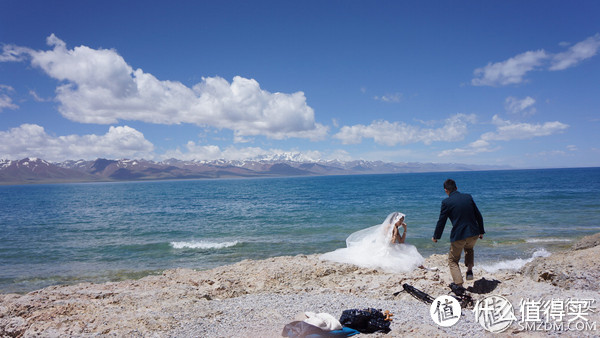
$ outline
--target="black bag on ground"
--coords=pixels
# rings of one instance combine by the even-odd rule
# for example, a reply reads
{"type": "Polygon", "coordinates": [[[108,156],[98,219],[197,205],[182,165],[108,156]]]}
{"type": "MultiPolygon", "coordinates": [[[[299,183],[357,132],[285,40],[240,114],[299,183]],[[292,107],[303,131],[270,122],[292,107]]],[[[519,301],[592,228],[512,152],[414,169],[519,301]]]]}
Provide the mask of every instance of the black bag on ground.
{"type": "Polygon", "coordinates": [[[339,320],[342,325],[356,330],[362,333],[373,333],[378,332],[387,333],[391,331],[390,326],[390,321],[385,321],[385,315],[379,310],[373,308],[363,309],[364,310],[354,309],[344,310],[339,320]]]}

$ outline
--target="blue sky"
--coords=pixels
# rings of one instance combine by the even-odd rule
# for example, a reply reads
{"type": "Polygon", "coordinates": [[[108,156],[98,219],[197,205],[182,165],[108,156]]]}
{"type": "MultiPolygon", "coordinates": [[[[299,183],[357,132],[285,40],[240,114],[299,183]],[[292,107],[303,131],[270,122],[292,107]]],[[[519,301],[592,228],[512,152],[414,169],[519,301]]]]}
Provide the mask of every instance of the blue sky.
{"type": "Polygon", "coordinates": [[[0,159],[38,157],[57,162],[68,159],[125,158],[204,160],[257,158],[287,153],[301,159],[378,160],[389,162],[421,162],[508,165],[518,168],[600,166],[600,1],[411,1],[173,1],[4,1],[0,4],[0,159]]]}

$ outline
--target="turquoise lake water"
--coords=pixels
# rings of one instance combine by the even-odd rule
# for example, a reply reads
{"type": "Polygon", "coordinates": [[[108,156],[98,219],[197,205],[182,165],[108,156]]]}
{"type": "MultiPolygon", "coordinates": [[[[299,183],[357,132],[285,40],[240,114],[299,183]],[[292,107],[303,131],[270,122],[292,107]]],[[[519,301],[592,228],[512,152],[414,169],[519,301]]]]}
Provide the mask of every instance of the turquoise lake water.
{"type": "Polygon", "coordinates": [[[98,282],[135,278],[179,267],[205,269],[248,259],[260,259],[274,256],[321,253],[344,247],[346,237],[355,231],[380,223],[393,211],[405,212],[408,226],[408,243],[414,244],[423,256],[447,253],[451,225],[449,221],[441,241],[436,244],[431,242],[442,199],[446,197],[442,185],[446,178],[455,178],[460,192],[471,193],[485,219],[486,236],[476,246],[476,264],[486,269],[517,268],[533,256],[544,255],[569,246],[582,236],[600,232],[600,168],[556,169],[345,176],[104,183],[0,186],[0,292],[24,292],[55,284],[89,281],[98,282]]]}

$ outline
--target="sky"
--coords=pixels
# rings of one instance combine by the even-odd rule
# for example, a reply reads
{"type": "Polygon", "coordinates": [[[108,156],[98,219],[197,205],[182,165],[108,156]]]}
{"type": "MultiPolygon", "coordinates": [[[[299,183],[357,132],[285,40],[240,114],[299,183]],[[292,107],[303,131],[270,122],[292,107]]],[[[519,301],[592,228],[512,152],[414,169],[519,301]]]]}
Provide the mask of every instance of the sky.
{"type": "Polygon", "coordinates": [[[453,163],[531,168],[600,166],[600,2],[596,1],[234,1],[62,1],[0,0],[0,159],[42,158],[51,161],[104,158],[117,159],[245,160],[287,154],[301,160],[361,160],[394,162],[453,163]]]}

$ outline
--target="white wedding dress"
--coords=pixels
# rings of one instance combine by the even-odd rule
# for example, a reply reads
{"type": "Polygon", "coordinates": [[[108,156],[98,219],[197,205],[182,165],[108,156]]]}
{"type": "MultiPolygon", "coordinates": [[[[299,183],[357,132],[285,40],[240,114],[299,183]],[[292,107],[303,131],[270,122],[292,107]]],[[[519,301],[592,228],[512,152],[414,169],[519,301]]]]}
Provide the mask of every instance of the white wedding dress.
{"type": "Polygon", "coordinates": [[[343,263],[353,264],[361,267],[377,269],[394,273],[411,271],[423,264],[424,259],[414,246],[409,244],[391,243],[392,233],[394,225],[404,214],[398,212],[394,212],[389,215],[383,223],[352,233],[346,240],[347,247],[323,254],[319,259],[343,263]]]}

